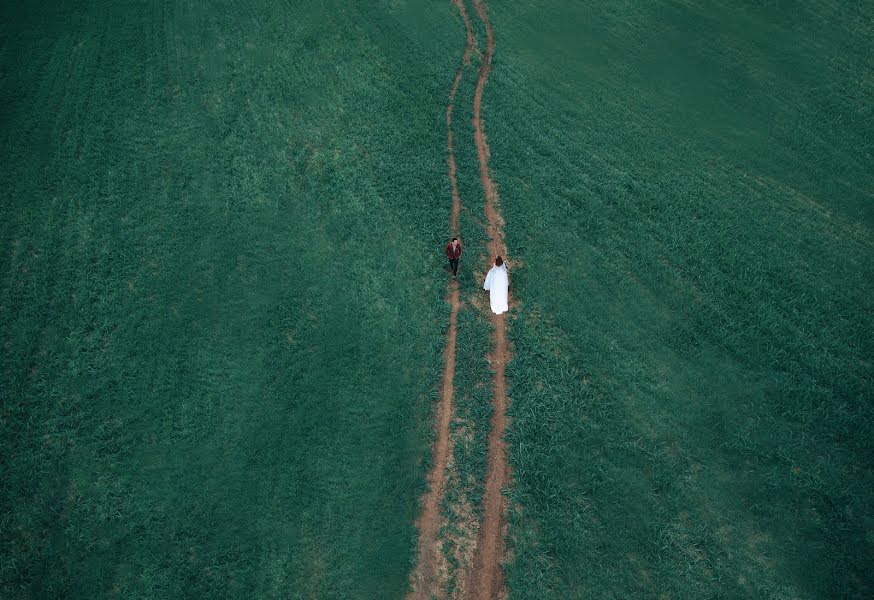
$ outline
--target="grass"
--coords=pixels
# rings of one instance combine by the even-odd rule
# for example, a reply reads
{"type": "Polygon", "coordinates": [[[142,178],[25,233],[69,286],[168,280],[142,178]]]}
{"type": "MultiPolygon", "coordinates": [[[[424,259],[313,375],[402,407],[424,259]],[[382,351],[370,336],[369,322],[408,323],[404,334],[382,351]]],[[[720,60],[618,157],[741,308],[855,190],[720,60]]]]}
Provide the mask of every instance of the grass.
{"type": "MultiPolygon", "coordinates": [[[[5,598],[387,598],[406,593],[432,432],[431,410],[439,382],[447,314],[442,247],[449,235],[444,106],[464,44],[463,27],[451,2],[424,7],[399,3],[93,2],[24,4],[0,7],[0,149],[0,257],[0,595],[5,598]]],[[[503,201],[514,293],[508,446],[512,472],[508,584],[512,598],[867,598],[873,594],[872,431],[874,296],[872,129],[874,12],[862,3],[599,2],[584,4],[506,1],[488,4],[498,43],[484,107],[493,170],[503,201]]],[[[490,411],[489,328],[477,279],[487,262],[471,107],[479,56],[475,56],[456,99],[455,122],[463,242],[452,463],[444,511],[450,563],[463,567],[478,526],[490,411]]],[[[480,49],[485,45],[483,27],[473,18],[480,49]]]]}
{"type": "Polygon", "coordinates": [[[454,42],[460,39],[448,6],[404,7],[385,5],[251,2],[47,3],[3,6],[0,41],[3,152],[0,281],[2,495],[0,595],[6,598],[398,597],[404,593],[415,544],[414,526],[429,450],[431,401],[441,370],[444,279],[433,277],[447,233],[449,201],[445,176],[443,106],[455,65],[454,42]]]}
{"type": "Polygon", "coordinates": [[[522,305],[510,329],[517,356],[508,368],[512,401],[508,438],[513,474],[509,587],[516,598],[788,598],[869,597],[874,590],[872,532],[872,297],[872,107],[871,10],[841,3],[709,5],[665,1],[642,6],[611,2],[580,6],[509,2],[490,6],[499,44],[484,109],[511,254],[526,264],[513,278],[522,305]]]}

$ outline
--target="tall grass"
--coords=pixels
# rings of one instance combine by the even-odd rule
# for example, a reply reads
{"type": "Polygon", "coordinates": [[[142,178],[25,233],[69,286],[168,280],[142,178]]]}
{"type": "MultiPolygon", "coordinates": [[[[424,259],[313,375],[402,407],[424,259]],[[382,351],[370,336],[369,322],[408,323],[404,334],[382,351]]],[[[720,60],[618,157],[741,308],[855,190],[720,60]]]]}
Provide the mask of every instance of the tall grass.
{"type": "Polygon", "coordinates": [[[508,441],[514,478],[508,582],[513,598],[869,597],[874,590],[871,531],[872,447],[874,248],[872,244],[872,17],[868,7],[825,2],[794,7],[681,3],[564,5],[509,2],[490,6],[498,40],[493,76],[484,108],[510,248],[526,265],[515,272],[514,285],[522,304],[510,330],[517,356],[507,369],[512,385],[508,441]]]}
{"type": "Polygon", "coordinates": [[[446,309],[441,300],[444,281],[432,273],[439,261],[449,209],[445,178],[443,109],[460,39],[448,6],[406,7],[390,4],[218,2],[21,3],[0,8],[2,204],[0,223],[1,452],[0,593],[4,598],[398,597],[404,593],[415,541],[414,527],[431,433],[430,396],[438,383],[446,309]]]}

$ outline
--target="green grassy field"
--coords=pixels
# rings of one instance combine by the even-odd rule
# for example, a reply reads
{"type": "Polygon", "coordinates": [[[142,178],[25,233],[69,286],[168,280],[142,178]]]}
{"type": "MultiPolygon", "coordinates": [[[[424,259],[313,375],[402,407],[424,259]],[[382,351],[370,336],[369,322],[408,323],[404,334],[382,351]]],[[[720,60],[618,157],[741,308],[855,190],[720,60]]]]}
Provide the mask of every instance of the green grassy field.
{"type": "Polygon", "coordinates": [[[441,249],[448,231],[449,193],[445,172],[444,100],[457,63],[456,42],[464,40],[449,5],[409,7],[370,3],[172,2],[5,3],[0,20],[0,143],[3,149],[0,284],[2,491],[0,531],[0,596],[7,598],[398,597],[405,589],[415,543],[414,521],[432,434],[429,416],[439,377],[446,314],[441,249]]]}
{"type": "Polygon", "coordinates": [[[515,598],[867,598],[874,594],[874,537],[872,431],[874,331],[874,165],[871,142],[874,138],[874,9],[859,3],[704,3],[667,1],[646,4],[494,2],[490,7],[499,42],[485,109],[510,250],[526,263],[513,279],[522,307],[510,328],[517,356],[507,372],[512,382],[510,458],[514,471],[509,586],[515,598]]]}
{"type": "MultiPolygon", "coordinates": [[[[450,2],[89,2],[4,5],[0,10],[0,199],[0,598],[399,598],[406,593],[430,443],[447,317],[442,246],[450,232],[444,107],[464,43],[464,27],[450,2]]],[[[483,112],[501,197],[516,301],[511,323],[509,460],[513,469],[507,574],[510,598],[866,598],[874,595],[874,414],[874,159],[874,10],[860,3],[530,2],[495,0],[488,4],[498,43],[483,112]]],[[[456,99],[455,124],[463,241],[452,462],[443,510],[450,563],[469,552],[480,508],[490,407],[489,332],[476,276],[487,260],[471,105],[479,57],[475,55],[456,99]]]]}

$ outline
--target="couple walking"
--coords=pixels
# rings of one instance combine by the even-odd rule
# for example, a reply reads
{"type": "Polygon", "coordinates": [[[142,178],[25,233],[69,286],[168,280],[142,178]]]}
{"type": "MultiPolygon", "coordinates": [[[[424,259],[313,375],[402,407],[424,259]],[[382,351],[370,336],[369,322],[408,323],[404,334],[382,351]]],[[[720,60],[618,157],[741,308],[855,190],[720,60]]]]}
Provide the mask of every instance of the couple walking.
{"type": "MultiPolygon", "coordinates": [[[[490,293],[490,302],[491,310],[496,314],[501,314],[508,311],[509,278],[507,268],[501,256],[497,256],[493,266],[488,273],[482,288],[490,293]]],[[[457,272],[462,250],[460,241],[456,238],[452,238],[445,248],[445,253],[449,261],[453,278],[457,277],[457,272]]]]}

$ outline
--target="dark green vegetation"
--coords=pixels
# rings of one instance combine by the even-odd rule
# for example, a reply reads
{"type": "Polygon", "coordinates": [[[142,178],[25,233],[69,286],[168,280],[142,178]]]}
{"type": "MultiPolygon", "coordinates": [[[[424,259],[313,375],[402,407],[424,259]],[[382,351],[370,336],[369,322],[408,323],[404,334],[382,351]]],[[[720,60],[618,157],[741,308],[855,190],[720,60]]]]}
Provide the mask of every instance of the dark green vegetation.
{"type": "MultiPolygon", "coordinates": [[[[399,597],[406,590],[446,322],[441,255],[449,212],[443,108],[463,47],[463,28],[449,1],[423,9],[394,3],[157,2],[6,3],[0,11],[0,441],[0,596],[7,598],[399,597]]],[[[508,585],[519,598],[870,597],[874,592],[873,434],[874,278],[874,114],[874,12],[860,3],[584,3],[512,2],[490,4],[498,45],[484,110],[520,309],[512,319],[510,460],[514,470],[508,585]]],[[[473,270],[483,268],[482,198],[470,123],[476,56],[455,105],[464,252],[457,360],[454,484],[444,500],[453,541],[479,512],[489,414],[488,327],[478,310],[473,270]]]]}
{"type": "Polygon", "coordinates": [[[513,277],[522,307],[510,329],[517,356],[507,371],[512,383],[509,446],[515,481],[510,532],[514,561],[507,574],[513,598],[870,598],[874,593],[874,524],[872,460],[874,321],[874,160],[874,11],[869,3],[707,3],[679,2],[566,4],[515,1],[490,4],[499,46],[484,108],[511,254],[527,263],[513,277]]]}
{"type": "Polygon", "coordinates": [[[446,313],[442,255],[450,206],[445,164],[443,107],[463,39],[448,3],[419,9],[390,4],[241,2],[110,2],[4,3],[0,17],[0,147],[4,156],[0,184],[0,397],[0,481],[0,595],[4,598],[398,597],[406,590],[431,429],[429,414],[439,375],[446,313]]]}

